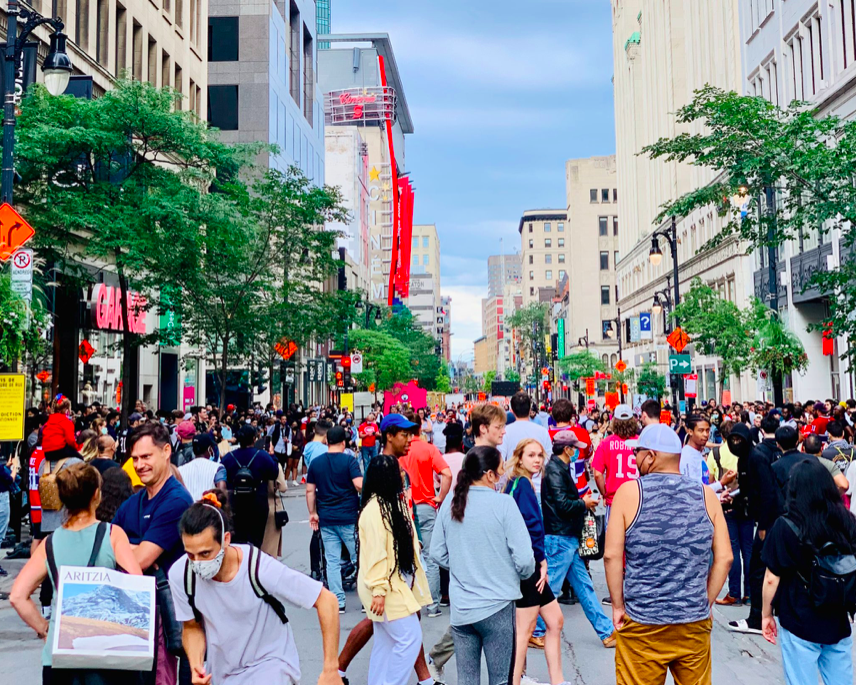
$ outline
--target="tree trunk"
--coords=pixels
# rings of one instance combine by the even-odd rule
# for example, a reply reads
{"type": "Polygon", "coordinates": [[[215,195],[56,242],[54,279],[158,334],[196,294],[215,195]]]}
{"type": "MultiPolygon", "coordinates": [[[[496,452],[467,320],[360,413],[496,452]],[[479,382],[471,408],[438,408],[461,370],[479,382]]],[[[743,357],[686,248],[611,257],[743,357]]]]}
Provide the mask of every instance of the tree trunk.
{"type": "Polygon", "coordinates": [[[132,343],[130,335],[127,279],[119,260],[120,252],[117,248],[116,252],[117,262],[117,270],[120,287],[122,322],[122,359],[121,416],[120,421],[122,426],[127,426],[127,420],[130,413],[131,401],[130,390],[133,380],[133,370],[130,363],[130,359],[132,355],[132,343]]]}
{"type": "Polygon", "coordinates": [[[226,380],[227,372],[228,352],[229,336],[227,335],[223,340],[223,346],[218,373],[220,378],[221,388],[219,408],[219,414],[222,416],[225,410],[226,402],[226,380]]]}

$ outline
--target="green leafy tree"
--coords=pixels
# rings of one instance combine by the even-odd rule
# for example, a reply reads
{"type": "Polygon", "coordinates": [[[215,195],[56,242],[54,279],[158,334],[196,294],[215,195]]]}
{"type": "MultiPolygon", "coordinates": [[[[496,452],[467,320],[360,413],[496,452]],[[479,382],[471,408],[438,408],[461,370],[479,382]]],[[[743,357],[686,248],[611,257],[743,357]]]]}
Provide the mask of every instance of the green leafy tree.
{"type": "Polygon", "coordinates": [[[451,384],[448,367],[445,360],[441,364],[441,368],[435,380],[435,391],[443,393],[451,393],[451,384]]]}
{"type": "Polygon", "coordinates": [[[406,382],[410,380],[411,362],[409,349],[394,337],[385,332],[378,330],[357,329],[351,332],[349,337],[354,349],[359,349],[363,355],[364,373],[354,375],[357,380],[364,388],[376,384],[376,392],[390,389],[398,382],[406,382]]]}
{"type": "Polygon", "coordinates": [[[816,116],[815,104],[795,102],[785,108],[777,107],[761,97],[747,97],[708,86],[697,91],[692,102],[677,111],[677,125],[703,124],[703,134],[682,133],[672,138],[663,138],[642,150],[651,157],[688,163],[713,170],[716,180],[664,204],[656,224],[669,216],[686,216],[703,207],[716,206],[728,222],[707,247],[715,246],[735,237],[749,242],[756,248],[776,247],[787,241],[814,234],[820,237],[837,227],[842,231],[841,261],[837,269],[816,272],[806,286],[817,286],[829,303],[829,315],[811,328],[832,330],[833,334],[847,337],[849,344],[845,356],[856,356],[856,283],[856,232],[848,228],[856,222],[856,122],[832,116],[816,116]],[[774,188],[776,202],[767,207],[765,189],[774,188]],[[735,211],[728,200],[739,197],[745,211],[735,211]]]}
{"type": "Polygon", "coordinates": [[[505,380],[511,382],[520,383],[520,374],[516,370],[512,369],[505,373],[505,380]]]}
{"type": "Polygon", "coordinates": [[[808,358],[800,339],[783,324],[779,316],[756,299],[753,306],[755,321],[755,330],[751,348],[751,364],[754,369],[765,369],[774,373],[787,374],[795,372],[804,373],[808,367],[808,358]]]}
{"type": "Polygon", "coordinates": [[[416,379],[420,387],[430,390],[434,390],[438,373],[441,367],[441,358],[436,352],[436,341],[420,327],[417,320],[406,307],[383,320],[379,329],[393,337],[401,343],[409,350],[411,367],[409,378],[416,379]]]}
{"type": "MultiPolygon", "coordinates": [[[[93,278],[79,266],[84,260],[114,264],[120,285],[123,327],[122,356],[127,359],[133,345],[146,341],[129,333],[129,289],[138,289],[156,306],[161,288],[172,284],[167,273],[175,269],[196,270],[202,230],[208,221],[202,196],[219,171],[231,173],[260,148],[237,148],[221,143],[207,125],[191,113],[174,109],[175,92],[169,89],[159,90],[146,83],[128,79],[98,98],[51,97],[38,85],[23,102],[16,138],[16,168],[22,177],[16,188],[16,201],[37,232],[33,243],[40,256],[52,264],[67,282],[84,284],[93,278]]],[[[130,364],[122,364],[124,386],[130,387],[133,370],[130,364]]],[[[136,398],[124,393],[123,415],[136,398]]]]}
{"type": "Polygon", "coordinates": [[[496,371],[492,370],[485,373],[484,378],[482,389],[482,392],[489,393],[491,392],[492,386],[493,381],[495,380],[497,375],[496,371]]]}
{"type": "Polygon", "coordinates": [[[558,361],[558,365],[563,374],[567,376],[568,380],[575,383],[581,379],[594,377],[595,373],[600,372],[605,372],[606,368],[604,364],[600,358],[589,350],[581,350],[567,355],[562,359],[558,361]]]}
{"type": "Polygon", "coordinates": [[[682,327],[691,337],[698,350],[705,355],[718,356],[722,362],[721,386],[720,391],[724,390],[727,379],[732,375],[739,376],[743,371],[751,366],[750,350],[754,333],[755,317],[755,309],[741,310],[732,302],[724,298],[716,291],[697,278],[692,281],[689,291],[682,296],[680,304],[672,314],[672,318],[679,317],[682,327]]]}
{"type": "Polygon", "coordinates": [[[644,364],[640,367],[636,376],[636,386],[639,393],[653,399],[660,399],[665,395],[666,389],[666,380],[664,374],[660,373],[655,364],[649,362],[644,364]]]}
{"type": "Polygon", "coordinates": [[[0,325],[0,364],[5,367],[9,367],[23,355],[28,327],[27,323],[26,302],[16,293],[11,290],[11,280],[8,273],[0,273],[0,325]]]}

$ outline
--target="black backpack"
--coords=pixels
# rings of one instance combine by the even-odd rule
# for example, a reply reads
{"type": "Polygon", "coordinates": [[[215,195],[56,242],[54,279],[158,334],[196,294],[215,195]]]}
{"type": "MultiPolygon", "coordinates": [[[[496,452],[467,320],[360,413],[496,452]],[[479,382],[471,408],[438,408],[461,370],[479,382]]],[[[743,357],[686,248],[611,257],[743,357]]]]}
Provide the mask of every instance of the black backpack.
{"type": "Polygon", "coordinates": [[[258,485],[257,481],[250,468],[259,451],[256,451],[246,467],[240,463],[234,455],[235,460],[239,467],[233,479],[232,487],[233,495],[238,496],[255,495],[257,491],[258,485]]]}
{"type": "MultiPolygon", "coordinates": [[[[256,596],[267,604],[276,614],[284,625],[289,622],[283,604],[266,590],[259,580],[259,569],[262,552],[254,546],[249,545],[248,573],[251,586],[256,596]]],[[[195,595],[197,578],[188,559],[186,563],[184,582],[185,591],[189,604],[193,612],[196,622],[202,625],[203,617],[196,607],[195,602],[195,595]]]]}
{"type": "Polygon", "coordinates": [[[819,550],[805,540],[796,524],[787,517],[783,517],[786,523],[798,537],[802,543],[812,551],[813,555],[809,577],[799,574],[799,578],[808,591],[811,604],[817,609],[828,610],[844,607],[848,613],[856,612],[856,555],[850,554],[842,555],[833,543],[828,542],[819,550]]]}

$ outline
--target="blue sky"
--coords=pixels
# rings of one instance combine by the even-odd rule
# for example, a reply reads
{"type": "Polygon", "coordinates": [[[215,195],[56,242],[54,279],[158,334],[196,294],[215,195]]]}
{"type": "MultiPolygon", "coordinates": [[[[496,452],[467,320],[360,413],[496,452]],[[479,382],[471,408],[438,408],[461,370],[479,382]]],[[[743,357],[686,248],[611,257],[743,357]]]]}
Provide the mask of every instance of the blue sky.
{"type": "Polygon", "coordinates": [[[472,341],[481,335],[480,299],[487,293],[487,256],[499,253],[503,237],[505,254],[521,248],[517,227],[522,211],[532,208],[561,208],[565,206],[564,162],[568,159],[614,153],[614,122],[611,78],[613,69],[610,2],[606,0],[478,0],[405,0],[332,0],[332,32],[389,32],[416,131],[406,142],[406,165],[416,188],[415,222],[436,224],[441,239],[442,294],[452,297],[453,358],[472,359],[472,341]]]}

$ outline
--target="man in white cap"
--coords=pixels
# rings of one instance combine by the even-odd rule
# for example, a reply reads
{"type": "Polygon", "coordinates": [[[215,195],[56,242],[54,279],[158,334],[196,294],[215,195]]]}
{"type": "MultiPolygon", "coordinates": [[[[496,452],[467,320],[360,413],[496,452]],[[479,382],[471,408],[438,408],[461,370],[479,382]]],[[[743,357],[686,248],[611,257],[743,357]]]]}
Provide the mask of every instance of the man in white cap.
{"type": "Polygon", "coordinates": [[[634,450],[640,479],[621,485],[613,500],[604,556],[608,588],[612,599],[613,623],[617,630],[616,685],[662,685],[669,670],[676,682],[710,685],[712,676],[711,635],[712,624],[711,609],[725,581],[733,559],[727,527],[718,497],[710,488],[680,474],[681,441],[669,425],[655,424],[644,429],[634,450]]]}

